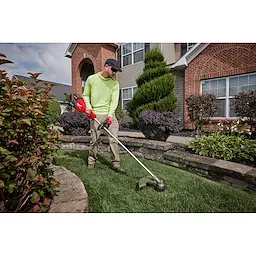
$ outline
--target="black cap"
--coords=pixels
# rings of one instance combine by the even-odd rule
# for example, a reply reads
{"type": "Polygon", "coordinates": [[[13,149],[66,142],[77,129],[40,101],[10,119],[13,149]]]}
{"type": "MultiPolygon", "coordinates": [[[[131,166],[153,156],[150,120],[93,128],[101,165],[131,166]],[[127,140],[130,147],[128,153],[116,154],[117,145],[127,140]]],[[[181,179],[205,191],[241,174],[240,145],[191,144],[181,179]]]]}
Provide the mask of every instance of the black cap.
{"type": "Polygon", "coordinates": [[[105,62],[105,66],[107,64],[111,66],[116,70],[120,72],[122,72],[122,70],[119,65],[117,61],[114,59],[107,59],[105,62]]]}

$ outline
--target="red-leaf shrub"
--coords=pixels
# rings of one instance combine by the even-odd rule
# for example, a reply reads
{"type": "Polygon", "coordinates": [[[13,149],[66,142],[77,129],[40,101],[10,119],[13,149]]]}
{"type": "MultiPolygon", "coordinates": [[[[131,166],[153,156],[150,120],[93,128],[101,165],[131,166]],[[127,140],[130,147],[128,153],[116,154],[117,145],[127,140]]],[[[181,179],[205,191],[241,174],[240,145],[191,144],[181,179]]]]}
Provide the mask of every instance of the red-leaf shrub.
{"type": "Polygon", "coordinates": [[[51,85],[47,84],[43,87],[37,86],[37,78],[40,73],[30,73],[35,80],[35,83],[28,83],[17,80],[11,81],[4,70],[0,70],[0,167],[0,202],[4,207],[4,211],[9,212],[48,211],[51,201],[56,192],[55,188],[59,183],[53,180],[53,172],[50,168],[53,158],[53,154],[57,149],[58,137],[58,133],[47,125],[47,120],[46,116],[50,93],[51,85]]]}
{"type": "Polygon", "coordinates": [[[195,124],[196,128],[197,131],[201,131],[203,125],[207,124],[209,122],[210,118],[214,116],[214,114],[218,111],[219,107],[216,96],[213,94],[204,93],[206,94],[195,95],[191,95],[186,98],[186,103],[188,107],[189,117],[191,121],[195,124]]]}

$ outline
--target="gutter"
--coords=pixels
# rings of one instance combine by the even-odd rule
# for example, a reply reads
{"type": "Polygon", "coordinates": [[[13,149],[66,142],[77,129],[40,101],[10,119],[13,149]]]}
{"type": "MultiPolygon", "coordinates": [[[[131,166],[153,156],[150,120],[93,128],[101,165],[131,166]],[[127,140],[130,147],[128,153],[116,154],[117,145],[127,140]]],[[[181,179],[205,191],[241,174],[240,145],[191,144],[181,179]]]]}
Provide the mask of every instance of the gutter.
{"type": "Polygon", "coordinates": [[[187,52],[176,62],[171,66],[171,69],[183,69],[187,67],[189,63],[205,49],[209,44],[210,43],[198,43],[195,45],[187,52]]]}

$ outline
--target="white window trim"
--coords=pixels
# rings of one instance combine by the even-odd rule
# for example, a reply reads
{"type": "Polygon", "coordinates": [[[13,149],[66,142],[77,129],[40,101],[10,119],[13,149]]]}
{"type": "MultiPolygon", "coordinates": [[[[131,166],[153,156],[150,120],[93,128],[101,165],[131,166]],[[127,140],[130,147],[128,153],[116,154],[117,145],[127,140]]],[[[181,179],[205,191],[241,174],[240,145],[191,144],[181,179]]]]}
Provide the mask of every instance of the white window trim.
{"type": "Polygon", "coordinates": [[[126,100],[132,100],[134,93],[134,88],[137,88],[137,86],[131,86],[129,87],[121,88],[121,106],[123,110],[124,108],[124,106],[123,101],[126,100]],[[123,99],[123,90],[125,90],[126,89],[132,89],[132,97],[131,98],[123,99]]]}
{"type": "Polygon", "coordinates": [[[135,43],[131,43],[132,45],[132,47],[131,52],[124,54],[123,53],[123,47],[125,44],[129,44],[127,43],[123,43],[121,46],[121,65],[122,69],[124,67],[132,66],[130,65],[136,64],[140,62],[143,62],[144,61],[145,47],[145,43],[143,43],[143,47],[135,50],[133,50],[133,44],[135,43]],[[138,62],[134,63],[134,53],[138,52],[139,51],[140,51],[143,50],[143,60],[138,62]],[[132,56],[132,60],[131,64],[124,66],[123,65],[123,57],[131,54],[132,56]]]}
{"type": "Polygon", "coordinates": [[[247,75],[249,75],[247,76],[256,74],[256,72],[252,72],[254,73],[247,73],[236,75],[221,77],[212,78],[208,79],[204,79],[200,81],[200,94],[202,94],[202,83],[206,81],[208,81],[220,79],[226,79],[226,96],[224,97],[217,97],[217,99],[224,99],[227,101],[225,102],[226,106],[224,107],[226,107],[225,116],[223,117],[214,117],[211,119],[227,118],[231,119],[235,119],[238,117],[230,117],[230,99],[232,99],[235,97],[233,96],[229,96],[229,82],[230,78],[241,77],[239,76],[247,75]]]}

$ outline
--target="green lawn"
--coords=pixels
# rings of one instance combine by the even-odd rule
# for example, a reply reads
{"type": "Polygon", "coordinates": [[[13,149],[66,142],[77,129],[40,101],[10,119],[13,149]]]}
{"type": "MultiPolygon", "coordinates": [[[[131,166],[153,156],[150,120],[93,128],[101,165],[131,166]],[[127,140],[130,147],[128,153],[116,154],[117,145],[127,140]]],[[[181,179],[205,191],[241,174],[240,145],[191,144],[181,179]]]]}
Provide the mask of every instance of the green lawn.
{"type": "Polygon", "coordinates": [[[176,168],[154,161],[140,159],[157,177],[163,179],[167,188],[164,192],[157,192],[151,187],[145,187],[140,190],[136,190],[136,185],[140,178],[147,176],[149,175],[130,155],[121,155],[122,167],[127,170],[127,175],[116,173],[109,168],[110,157],[108,153],[100,153],[98,161],[94,169],[88,169],[86,164],[88,151],[80,150],[59,150],[59,154],[56,158],[56,163],[65,167],[72,171],[83,181],[89,197],[89,211],[101,213],[105,212],[112,213],[120,212],[125,213],[136,212],[134,213],[157,212],[179,212],[183,213],[188,212],[256,212],[256,196],[239,189],[204,178],[192,173],[176,168]]]}

